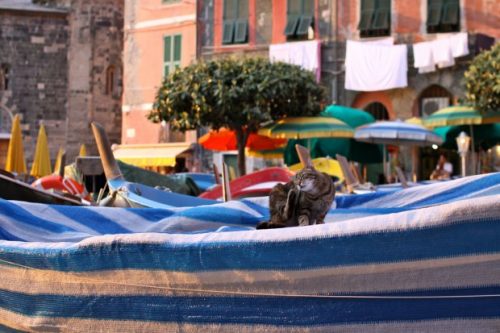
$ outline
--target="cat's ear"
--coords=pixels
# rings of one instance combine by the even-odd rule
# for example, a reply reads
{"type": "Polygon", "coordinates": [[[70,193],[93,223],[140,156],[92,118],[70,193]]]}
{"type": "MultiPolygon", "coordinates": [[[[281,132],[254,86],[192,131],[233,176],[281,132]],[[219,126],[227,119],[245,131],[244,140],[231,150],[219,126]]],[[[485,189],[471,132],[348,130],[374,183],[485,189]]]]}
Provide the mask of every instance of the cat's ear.
{"type": "Polygon", "coordinates": [[[308,149],[298,144],[295,145],[295,146],[299,159],[302,164],[304,168],[309,168],[314,169],[313,163],[308,149]]]}

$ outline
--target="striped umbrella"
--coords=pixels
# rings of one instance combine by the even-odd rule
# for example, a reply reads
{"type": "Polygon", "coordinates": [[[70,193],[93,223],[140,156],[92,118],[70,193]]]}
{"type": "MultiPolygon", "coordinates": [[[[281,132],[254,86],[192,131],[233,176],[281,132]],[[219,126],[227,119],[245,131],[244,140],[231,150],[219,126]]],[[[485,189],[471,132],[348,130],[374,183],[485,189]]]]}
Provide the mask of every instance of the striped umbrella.
{"type": "Polygon", "coordinates": [[[264,127],[259,130],[258,134],[268,136],[273,138],[290,139],[305,139],[321,137],[353,138],[354,130],[349,125],[335,118],[323,117],[299,117],[293,118],[291,117],[282,119],[270,125],[264,127]]]}
{"type": "Polygon", "coordinates": [[[355,135],[355,139],[360,141],[372,143],[383,144],[384,146],[384,163],[386,166],[386,177],[389,173],[388,169],[388,164],[386,164],[386,144],[395,145],[426,146],[434,144],[441,144],[443,141],[440,136],[420,125],[406,123],[401,121],[382,121],[362,126],[356,129],[355,135]]]}
{"type": "Polygon", "coordinates": [[[466,125],[476,125],[500,122],[500,114],[497,113],[483,114],[469,106],[452,106],[436,111],[431,115],[423,119],[423,123],[426,127],[430,127],[432,128],[445,126],[466,125]]]}
{"type": "Polygon", "coordinates": [[[469,125],[471,141],[470,150],[471,148],[473,159],[472,158],[473,170],[477,167],[475,166],[476,162],[474,151],[475,151],[474,132],[475,126],[485,124],[491,124],[500,122],[500,113],[498,112],[483,114],[469,106],[452,106],[437,111],[428,117],[424,119],[424,125],[431,128],[448,126],[469,125]]]}

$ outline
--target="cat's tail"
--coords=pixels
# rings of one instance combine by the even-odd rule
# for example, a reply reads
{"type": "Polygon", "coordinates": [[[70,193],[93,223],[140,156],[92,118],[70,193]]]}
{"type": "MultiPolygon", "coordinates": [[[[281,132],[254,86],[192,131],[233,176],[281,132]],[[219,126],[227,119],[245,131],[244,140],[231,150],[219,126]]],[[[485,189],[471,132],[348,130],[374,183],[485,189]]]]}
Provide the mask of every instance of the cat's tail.
{"type": "Polygon", "coordinates": [[[267,229],[280,228],[286,227],[286,225],[285,224],[281,224],[269,222],[265,221],[267,222],[260,222],[256,227],[257,230],[263,229],[267,229]]]}

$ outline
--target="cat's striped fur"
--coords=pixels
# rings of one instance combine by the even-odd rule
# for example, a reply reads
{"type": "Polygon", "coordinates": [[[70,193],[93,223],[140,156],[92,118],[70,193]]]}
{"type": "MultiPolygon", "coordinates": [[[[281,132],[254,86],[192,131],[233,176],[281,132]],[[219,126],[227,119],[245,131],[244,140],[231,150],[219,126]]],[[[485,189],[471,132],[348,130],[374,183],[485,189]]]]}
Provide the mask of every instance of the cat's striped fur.
{"type": "Polygon", "coordinates": [[[256,227],[259,229],[276,228],[294,226],[303,226],[324,223],[324,219],[333,202],[335,195],[335,187],[331,178],[326,174],[318,171],[311,167],[306,167],[297,173],[291,181],[285,184],[279,184],[274,187],[270,194],[270,221],[261,223],[256,227]]]}

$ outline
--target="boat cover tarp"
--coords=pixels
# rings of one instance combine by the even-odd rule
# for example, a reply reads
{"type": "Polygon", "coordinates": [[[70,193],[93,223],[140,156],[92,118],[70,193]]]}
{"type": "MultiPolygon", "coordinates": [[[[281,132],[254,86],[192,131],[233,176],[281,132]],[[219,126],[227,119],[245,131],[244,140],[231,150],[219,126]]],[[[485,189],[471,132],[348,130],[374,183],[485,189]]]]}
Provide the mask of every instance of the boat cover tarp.
{"type": "Polygon", "coordinates": [[[270,230],[253,230],[257,223],[268,218],[267,198],[260,198],[196,207],[164,210],[56,206],[0,200],[0,331],[153,332],[181,331],[202,332],[207,331],[222,332],[274,331],[411,332],[492,332],[500,330],[500,174],[496,173],[415,187],[394,192],[380,192],[363,195],[339,196],[324,225],[270,230]]]}

